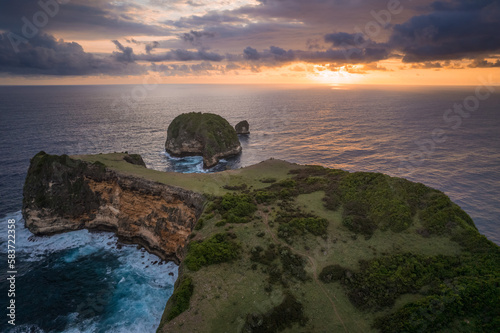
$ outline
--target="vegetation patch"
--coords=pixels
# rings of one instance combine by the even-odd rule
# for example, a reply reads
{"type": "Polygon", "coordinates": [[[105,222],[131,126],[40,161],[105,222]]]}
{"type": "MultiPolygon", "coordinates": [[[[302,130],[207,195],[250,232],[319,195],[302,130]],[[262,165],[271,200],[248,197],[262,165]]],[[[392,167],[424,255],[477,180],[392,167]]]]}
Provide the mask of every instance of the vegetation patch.
{"type": "Polygon", "coordinates": [[[264,183],[274,183],[278,180],[275,178],[264,178],[259,180],[261,181],[259,182],[264,183]]]}
{"type": "Polygon", "coordinates": [[[250,217],[254,214],[257,208],[252,196],[247,194],[233,194],[229,193],[231,194],[226,194],[222,197],[215,199],[211,207],[214,210],[220,213],[225,222],[230,223],[245,223],[250,221],[250,217]]]}
{"type": "Polygon", "coordinates": [[[189,276],[184,276],[177,284],[172,295],[169,300],[170,305],[169,310],[166,314],[166,320],[169,321],[173,319],[189,308],[190,300],[194,290],[194,286],[192,280],[189,276]]]}
{"type": "Polygon", "coordinates": [[[500,277],[483,278],[477,277],[461,277],[448,284],[442,284],[438,293],[426,297],[416,302],[408,304],[393,313],[376,319],[373,327],[383,332],[488,332],[496,332],[500,326],[500,277]]]}
{"type": "Polygon", "coordinates": [[[231,261],[239,257],[239,252],[240,246],[230,239],[232,238],[227,234],[218,233],[203,241],[193,242],[189,244],[188,252],[184,262],[187,268],[192,271],[197,271],[204,266],[231,261]]]}
{"type": "Polygon", "coordinates": [[[278,231],[278,236],[286,239],[292,236],[299,235],[303,235],[308,232],[316,236],[326,235],[328,224],[328,222],[326,219],[315,217],[305,217],[303,218],[294,218],[289,222],[280,224],[278,231]]]}
{"type": "Polygon", "coordinates": [[[228,190],[235,191],[242,191],[247,189],[247,185],[246,184],[243,184],[239,185],[232,185],[234,186],[228,185],[224,185],[223,188],[228,190]]]}
{"type": "Polygon", "coordinates": [[[281,263],[282,263],[283,271],[288,274],[288,275],[301,281],[306,281],[310,279],[304,269],[306,262],[304,258],[299,255],[294,254],[290,248],[284,247],[280,247],[279,251],[279,255],[281,263]]]}
{"type": "Polygon", "coordinates": [[[264,314],[248,314],[246,320],[245,325],[242,332],[263,333],[273,333],[281,331],[287,328],[291,328],[295,324],[299,324],[300,326],[304,326],[308,320],[304,313],[304,307],[292,294],[286,293],[283,302],[264,314]]]}
{"type": "Polygon", "coordinates": [[[251,250],[251,255],[250,259],[255,262],[260,263],[267,266],[272,264],[271,263],[277,258],[277,253],[276,248],[274,244],[270,244],[270,245],[265,252],[263,247],[259,246],[253,247],[251,250]]]}
{"type": "Polygon", "coordinates": [[[347,271],[346,269],[337,264],[333,265],[329,265],[323,268],[320,274],[319,275],[320,280],[325,283],[336,282],[334,281],[339,281],[344,278],[347,271]]]}

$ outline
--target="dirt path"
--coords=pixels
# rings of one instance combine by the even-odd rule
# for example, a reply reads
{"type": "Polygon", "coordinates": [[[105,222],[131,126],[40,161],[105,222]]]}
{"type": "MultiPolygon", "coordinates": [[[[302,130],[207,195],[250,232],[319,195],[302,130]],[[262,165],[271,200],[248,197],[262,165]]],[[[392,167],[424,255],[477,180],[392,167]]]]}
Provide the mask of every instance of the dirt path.
{"type": "MultiPolygon", "coordinates": [[[[282,240],[281,240],[274,234],[269,225],[269,220],[267,214],[260,212],[267,230],[270,235],[275,242],[283,245],[289,248],[294,252],[298,254],[307,258],[311,264],[313,270],[313,274],[314,280],[319,287],[330,302],[333,310],[336,316],[339,320],[343,327],[345,332],[349,332],[348,331],[344,323],[337,310],[336,306],[334,302],[328,294],[322,283],[319,280],[317,273],[317,265],[315,260],[313,257],[294,248],[282,240]]],[[[335,301],[337,300],[334,294],[335,301]]]]}

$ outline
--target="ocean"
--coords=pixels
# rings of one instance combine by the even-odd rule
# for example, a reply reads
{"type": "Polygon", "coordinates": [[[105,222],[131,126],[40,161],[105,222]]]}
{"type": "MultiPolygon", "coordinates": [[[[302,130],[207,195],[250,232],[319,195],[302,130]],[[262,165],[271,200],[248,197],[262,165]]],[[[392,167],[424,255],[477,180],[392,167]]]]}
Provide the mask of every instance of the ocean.
{"type": "Polygon", "coordinates": [[[47,237],[35,237],[25,228],[20,212],[22,204],[22,188],[30,158],[42,150],[51,154],[88,154],[126,151],[141,154],[149,168],[164,171],[189,172],[213,172],[244,167],[273,157],[302,164],[315,164],[352,171],[380,172],[420,182],[443,191],[472,217],[480,232],[500,245],[500,88],[476,98],[476,87],[388,87],[205,85],[118,85],[113,86],[0,86],[0,249],[2,265],[0,276],[1,308],[5,309],[9,285],[6,277],[8,219],[16,219],[17,278],[16,283],[16,327],[12,328],[3,317],[0,328],[1,332],[154,332],[177,277],[177,266],[172,263],[163,263],[156,257],[132,245],[121,245],[113,234],[79,231],[47,237]],[[234,125],[241,120],[249,120],[251,135],[241,138],[243,152],[240,156],[224,160],[215,169],[203,170],[200,157],[172,158],[163,151],[168,125],[177,115],[186,112],[211,112],[221,115],[234,125]]]}

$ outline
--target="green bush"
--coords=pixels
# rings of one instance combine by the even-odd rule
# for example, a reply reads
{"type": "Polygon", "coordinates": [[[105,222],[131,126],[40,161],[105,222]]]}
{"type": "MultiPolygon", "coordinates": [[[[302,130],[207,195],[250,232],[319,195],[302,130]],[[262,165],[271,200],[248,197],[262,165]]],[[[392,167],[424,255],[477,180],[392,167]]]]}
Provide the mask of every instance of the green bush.
{"type": "Polygon", "coordinates": [[[260,204],[264,203],[268,204],[272,202],[276,197],[277,196],[273,193],[268,191],[259,191],[255,192],[255,198],[256,202],[260,204]]]}
{"type": "Polygon", "coordinates": [[[167,314],[167,321],[171,320],[189,308],[190,299],[192,295],[194,290],[194,286],[192,280],[189,276],[185,276],[177,285],[169,301],[171,304],[170,310],[167,314]]]}
{"type": "Polygon", "coordinates": [[[324,267],[319,275],[320,280],[324,282],[324,283],[328,283],[341,280],[345,275],[347,270],[336,263],[335,265],[331,265],[324,267]]]}
{"type": "Polygon", "coordinates": [[[204,224],[204,220],[205,219],[201,218],[196,222],[195,228],[194,226],[194,230],[201,230],[203,228],[204,224]]]}
{"type": "Polygon", "coordinates": [[[249,221],[248,217],[252,216],[255,211],[257,210],[257,206],[255,205],[251,196],[246,194],[227,194],[222,197],[218,206],[223,218],[227,220],[228,223],[245,223],[249,221]]]}
{"type": "Polygon", "coordinates": [[[308,320],[304,313],[304,307],[293,295],[287,292],[282,303],[275,307],[265,314],[248,314],[246,320],[245,324],[242,330],[244,332],[267,333],[273,333],[285,330],[287,328],[291,328],[296,323],[303,327],[306,324],[308,320]]]}
{"type": "Polygon", "coordinates": [[[210,238],[203,241],[190,243],[185,261],[184,262],[187,268],[193,271],[197,271],[204,266],[230,261],[239,257],[239,245],[230,240],[228,235],[219,233],[212,236],[210,238]]]}
{"type": "Polygon", "coordinates": [[[383,332],[497,332],[500,324],[500,287],[500,277],[494,278],[458,278],[451,284],[441,286],[439,294],[431,295],[420,300],[406,305],[402,308],[390,314],[377,318],[374,323],[373,327],[383,332]],[[463,318],[461,321],[456,318],[463,318]]]}
{"type": "Polygon", "coordinates": [[[301,281],[305,281],[310,280],[304,268],[306,263],[305,259],[300,256],[293,253],[290,248],[284,247],[279,247],[279,255],[282,265],[284,272],[288,274],[289,276],[297,279],[301,281]]]}

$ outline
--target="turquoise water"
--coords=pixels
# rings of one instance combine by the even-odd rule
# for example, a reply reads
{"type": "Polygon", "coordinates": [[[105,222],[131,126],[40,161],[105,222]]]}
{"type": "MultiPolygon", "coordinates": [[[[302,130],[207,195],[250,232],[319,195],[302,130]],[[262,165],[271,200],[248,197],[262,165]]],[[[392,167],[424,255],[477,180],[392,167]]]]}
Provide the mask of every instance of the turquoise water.
{"type": "MultiPolygon", "coordinates": [[[[495,93],[455,129],[443,117],[446,111],[472,94],[475,87],[402,89],[396,88],[333,89],[329,87],[276,87],[180,85],[148,86],[122,86],[26,87],[0,87],[0,153],[0,246],[5,257],[7,218],[16,218],[18,227],[18,301],[23,305],[18,314],[19,332],[25,332],[29,326],[35,332],[154,332],[176,277],[177,269],[173,264],[152,264],[159,259],[129,245],[121,247],[111,234],[81,231],[48,237],[34,237],[24,228],[19,213],[22,202],[22,186],[30,158],[40,150],[55,154],[81,154],[120,151],[141,154],[149,168],[181,172],[203,172],[201,158],[172,159],[163,152],[167,126],[176,115],[186,112],[211,112],[223,115],[232,125],[243,119],[249,120],[251,135],[241,139],[243,152],[241,156],[224,161],[213,171],[250,165],[272,157],[304,164],[316,164],[353,171],[375,171],[408,178],[442,190],[471,215],[481,233],[500,245],[500,135],[500,95],[495,93]],[[448,139],[431,147],[428,143],[435,128],[440,128],[448,139]]],[[[5,277],[1,275],[0,290],[6,290],[5,277]]],[[[2,323],[1,330],[8,328],[2,323]]]]}

